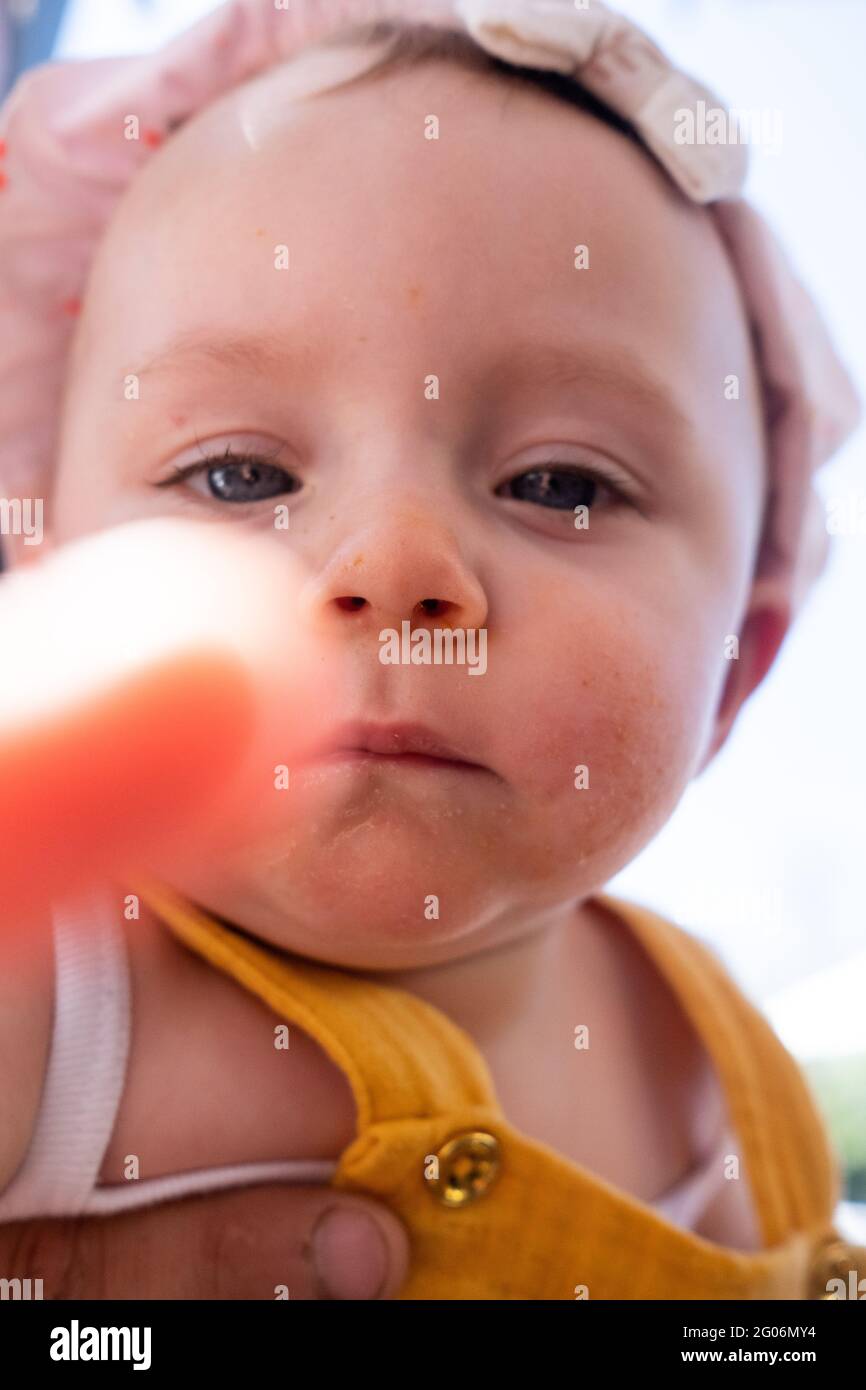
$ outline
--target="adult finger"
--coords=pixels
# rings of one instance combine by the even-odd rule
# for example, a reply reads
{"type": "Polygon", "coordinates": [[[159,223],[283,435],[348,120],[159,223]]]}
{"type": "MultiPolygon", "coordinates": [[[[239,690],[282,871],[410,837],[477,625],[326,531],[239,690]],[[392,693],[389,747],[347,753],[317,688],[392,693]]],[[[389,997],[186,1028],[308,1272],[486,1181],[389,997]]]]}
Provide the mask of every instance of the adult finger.
{"type": "Polygon", "coordinates": [[[386,1207],[364,1197],[339,1193],[326,1187],[266,1186],[201,1195],[110,1217],[40,1220],[0,1226],[0,1273],[7,1278],[42,1278],[45,1299],[230,1299],[387,1299],[397,1295],[406,1277],[409,1258],[408,1237],[402,1224],[386,1207]]]}
{"type": "Polygon", "coordinates": [[[0,581],[0,647],[5,659],[0,694],[0,892],[4,925],[43,917],[46,903],[144,860],[168,871],[205,841],[212,825],[248,822],[247,812],[265,804],[269,759],[287,760],[312,738],[321,703],[313,691],[314,637],[298,625],[296,599],[303,578],[291,554],[267,537],[243,535],[217,524],[163,519],[120,526],[65,547],[0,581]],[[256,797],[250,792],[249,765],[255,749],[256,797]]]}

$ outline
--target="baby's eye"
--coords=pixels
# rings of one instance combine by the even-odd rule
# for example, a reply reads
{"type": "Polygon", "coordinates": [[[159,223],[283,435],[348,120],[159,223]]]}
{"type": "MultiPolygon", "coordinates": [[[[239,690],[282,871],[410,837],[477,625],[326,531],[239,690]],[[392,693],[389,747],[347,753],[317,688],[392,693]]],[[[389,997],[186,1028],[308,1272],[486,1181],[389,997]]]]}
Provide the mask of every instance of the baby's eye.
{"type": "Polygon", "coordinates": [[[617,490],[614,484],[591,470],[574,468],[543,466],[527,470],[504,483],[496,494],[554,509],[571,510],[580,505],[590,508],[597,502],[599,490],[604,490],[615,495],[617,490]]]}
{"type": "Polygon", "coordinates": [[[264,457],[254,454],[234,454],[229,447],[222,455],[206,457],[201,461],[176,469],[172,477],[162,485],[175,485],[186,480],[195,480],[202,485],[193,488],[220,502],[233,503],[253,503],[284,494],[298,491],[303,486],[297,478],[264,457]]]}

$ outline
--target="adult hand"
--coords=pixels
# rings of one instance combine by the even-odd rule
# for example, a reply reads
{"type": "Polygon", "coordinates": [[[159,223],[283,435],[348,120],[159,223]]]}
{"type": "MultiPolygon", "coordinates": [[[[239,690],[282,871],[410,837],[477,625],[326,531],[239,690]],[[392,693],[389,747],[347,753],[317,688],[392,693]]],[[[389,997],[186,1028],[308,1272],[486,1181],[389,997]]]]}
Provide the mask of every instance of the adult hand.
{"type": "Polygon", "coordinates": [[[42,1219],[0,1226],[0,1276],[42,1279],[44,1299],[274,1300],[284,1287],[290,1299],[386,1299],[398,1295],[408,1269],[408,1240],[402,1224],[388,1209],[367,1198],[338,1193],[327,1188],[266,1185],[203,1195],[110,1217],[42,1219]]]}

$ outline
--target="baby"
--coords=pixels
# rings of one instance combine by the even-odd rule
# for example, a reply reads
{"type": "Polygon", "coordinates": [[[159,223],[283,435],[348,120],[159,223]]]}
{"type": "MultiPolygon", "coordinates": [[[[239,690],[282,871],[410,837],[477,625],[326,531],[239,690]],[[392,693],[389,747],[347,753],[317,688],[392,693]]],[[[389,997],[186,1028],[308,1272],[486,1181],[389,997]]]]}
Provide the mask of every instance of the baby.
{"type": "MultiPolygon", "coordinates": [[[[406,1219],[414,1245],[407,1297],[820,1297],[832,1248],[847,1270],[857,1251],[835,1244],[836,1161],[799,1069],[707,948],[676,926],[601,891],[665,824],[686,788],[725,743],[740,709],[770,668],[792,618],[791,589],[759,559],[773,486],[763,385],[741,285],[711,210],[685,196],[630,125],[567,79],[497,63],[466,35],[416,28],[382,67],[327,85],[321,74],[354,50],[333,42],[239,83],[167,132],[143,131],[154,151],[118,201],[91,266],[67,375],[55,473],[46,492],[46,532],[57,545],[133,520],[173,516],[245,529],[303,562],[305,615],[323,644],[329,736],[318,753],[292,766],[279,824],[166,883],[110,885],[79,934],[74,913],[57,910],[57,986],[41,979],[18,1033],[17,1146],[0,1167],[0,1218],[101,1211],[274,1176],[340,1183],[379,1195],[406,1219]],[[38,1127],[51,1103],[70,1133],[102,1136],[47,1183],[38,1127]],[[484,664],[461,661],[455,634],[484,635],[484,664]],[[429,633],[413,660],[392,636],[429,633]],[[55,1093],[63,1049],[68,1093],[55,1093]]],[[[263,1272],[263,1298],[281,1283],[277,1270],[263,1272]]],[[[363,42],[394,38],[384,25],[363,42]]]]}

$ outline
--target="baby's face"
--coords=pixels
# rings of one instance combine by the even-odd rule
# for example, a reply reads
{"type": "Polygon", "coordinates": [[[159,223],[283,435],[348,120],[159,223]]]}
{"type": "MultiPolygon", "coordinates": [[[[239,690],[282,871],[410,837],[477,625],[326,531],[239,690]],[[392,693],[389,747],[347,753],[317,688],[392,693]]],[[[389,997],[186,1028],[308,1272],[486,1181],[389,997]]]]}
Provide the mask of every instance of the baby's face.
{"type": "Polygon", "coordinates": [[[52,526],[59,541],[134,518],[174,514],[248,528],[309,567],[308,612],[330,652],[321,690],[336,724],[348,719],[426,723],[476,767],[414,766],[397,757],[324,763],[292,770],[280,831],[176,885],[219,914],[280,945],[349,966],[404,967],[441,961],[509,938],[603,886],[661,827],[718,735],[727,636],[738,632],[746,606],[764,486],[758,402],[748,339],[735,284],[707,213],[686,205],[642,152],[602,124],[542,94],[443,64],[430,63],[278,112],[280,81],[275,75],[234,94],[172,137],[131,187],[100,250],[88,292],[64,427],[52,526]],[[420,627],[487,630],[486,672],[472,676],[468,665],[382,664],[380,632],[420,627]],[[225,452],[262,457],[258,470],[224,459],[225,452]],[[288,505],[289,530],[275,529],[275,507],[288,505]],[[424,138],[429,114],[439,117],[439,139],[424,138]],[[577,246],[588,247],[589,268],[575,268],[577,246]],[[739,400],[724,391],[731,374],[740,378],[739,400]],[[174,470],[213,461],[184,480],[174,470]]]}

